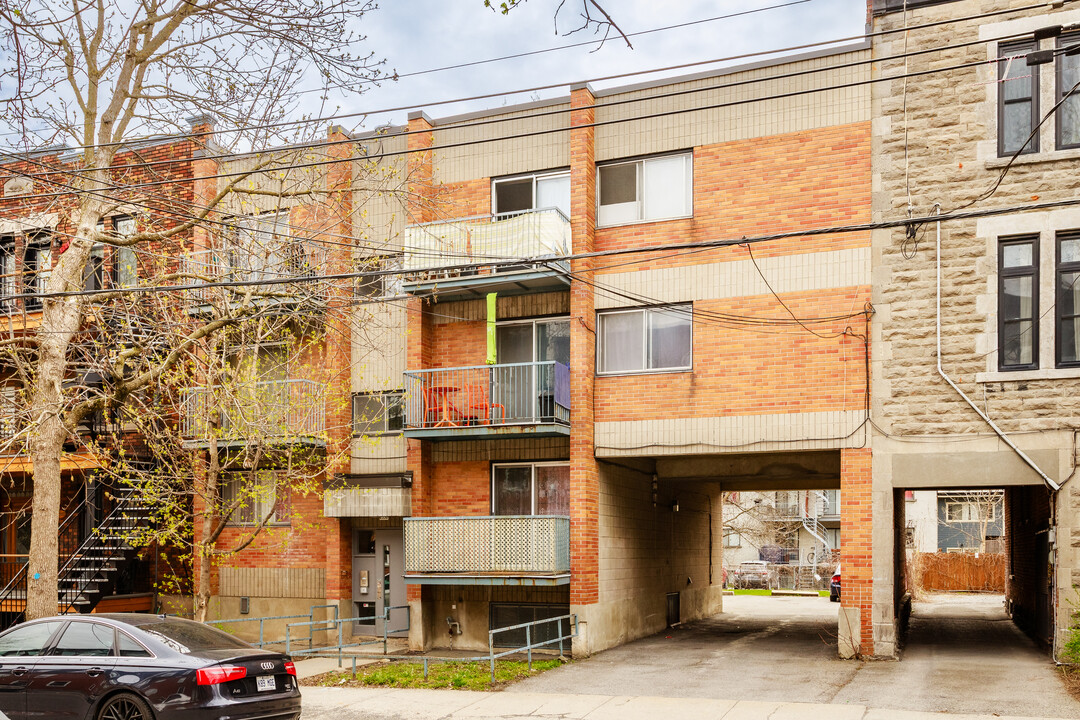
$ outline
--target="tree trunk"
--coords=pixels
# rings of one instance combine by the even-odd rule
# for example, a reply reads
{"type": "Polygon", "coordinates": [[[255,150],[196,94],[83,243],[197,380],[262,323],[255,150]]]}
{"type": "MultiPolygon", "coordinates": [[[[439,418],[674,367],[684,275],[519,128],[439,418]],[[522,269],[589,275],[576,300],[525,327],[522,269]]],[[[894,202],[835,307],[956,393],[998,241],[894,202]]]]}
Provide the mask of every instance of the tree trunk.
{"type": "MultiPolygon", "coordinates": [[[[82,320],[82,303],[81,298],[71,297],[44,301],[41,325],[37,336],[38,358],[31,402],[31,416],[34,426],[30,438],[30,452],[33,465],[33,491],[31,537],[27,587],[26,619],[55,615],[58,610],[58,531],[61,500],[61,460],[66,432],[63,420],[64,407],[63,384],[66,373],[66,361],[69,345],[82,320]]],[[[55,264],[46,289],[49,293],[71,289],[67,278],[81,278],[91,245],[86,240],[74,240],[55,264]]],[[[79,238],[86,238],[93,229],[79,225],[79,238]]]]}
{"type": "Polygon", "coordinates": [[[195,591],[195,620],[201,622],[208,620],[208,608],[211,591],[211,563],[214,545],[214,525],[219,488],[220,462],[218,452],[216,435],[219,424],[211,418],[207,423],[209,439],[208,460],[204,491],[205,505],[202,518],[201,537],[195,545],[199,561],[199,569],[195,591]]]}

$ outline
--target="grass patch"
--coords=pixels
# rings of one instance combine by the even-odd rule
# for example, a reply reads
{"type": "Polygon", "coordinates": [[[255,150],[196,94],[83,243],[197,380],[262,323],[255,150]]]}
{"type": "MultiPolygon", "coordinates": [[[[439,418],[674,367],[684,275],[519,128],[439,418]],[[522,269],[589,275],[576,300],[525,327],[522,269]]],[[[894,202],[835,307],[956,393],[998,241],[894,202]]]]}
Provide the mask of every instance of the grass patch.
{"type": "Polygon", "coordinates": [[[432,662],[428,664],[428,678],[424,678],[422,662],[405,661],[378,663],[357,668],[357,678],[353,679],[351,671],[333,672],[306,679],[300,684],[324,687],[380,687],[477,690],[488,690],[510,684],[562,665],[564,661],[557,659],[533,661],[531,674],[527,662],[513,661],[496,661],[495,683],[491,682],[490,665],[486,662],[432,662]]]}

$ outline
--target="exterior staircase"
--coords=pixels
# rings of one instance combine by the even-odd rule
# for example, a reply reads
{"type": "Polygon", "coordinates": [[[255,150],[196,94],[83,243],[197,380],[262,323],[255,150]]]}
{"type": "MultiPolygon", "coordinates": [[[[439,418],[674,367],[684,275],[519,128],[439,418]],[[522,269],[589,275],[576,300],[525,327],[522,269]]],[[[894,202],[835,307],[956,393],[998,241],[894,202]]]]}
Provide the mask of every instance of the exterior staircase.
{"type": "MultiPolygon", "coordinates": [[[[115,497],[115,507],[86,537],[81,537],[80,526],[86,508],[84,503],[68,514],[59,527],[58,562],[58,614],[89,613],[107,593],[116,575],[135,559],[138,549],[131,542],[143,528],[153,521],[151,508],[133,492],[124,491],[115,497]]],[[[0,592],[0,629],[5,629],[25,619],[28,566],[24,565],[0,592]]]]}

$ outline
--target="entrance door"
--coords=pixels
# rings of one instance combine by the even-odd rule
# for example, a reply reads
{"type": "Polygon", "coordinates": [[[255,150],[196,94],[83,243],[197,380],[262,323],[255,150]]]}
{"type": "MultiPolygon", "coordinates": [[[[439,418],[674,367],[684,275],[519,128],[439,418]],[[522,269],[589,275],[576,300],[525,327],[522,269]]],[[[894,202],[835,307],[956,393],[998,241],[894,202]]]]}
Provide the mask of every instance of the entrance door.
{"type": "Polygon", "coordinates": [[[354,531],[353,580],[354,617],[366,619],[356,623],[356,632],[381,635],[383,631],[383,617],[386,608],[399,608],[391,610],[389,628],[394,636],[407,636],[408,614],[404,580],[403,547],[403,531],[397,528],[387,529],[354,531]]]}

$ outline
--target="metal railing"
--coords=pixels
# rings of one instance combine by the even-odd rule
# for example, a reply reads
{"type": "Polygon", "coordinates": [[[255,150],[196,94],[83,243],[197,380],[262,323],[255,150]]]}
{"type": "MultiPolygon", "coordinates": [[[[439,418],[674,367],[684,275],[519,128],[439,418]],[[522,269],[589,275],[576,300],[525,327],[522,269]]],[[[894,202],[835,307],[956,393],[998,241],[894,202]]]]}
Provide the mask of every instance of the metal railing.
{"type": "Polygon", "coordinates": [[[465,517],[432,517],[404,518],[405,574],[469,572],[474,573],[522,573],[545,574],[568,573],[570,568],[569,534],[570,522],[567,516],[469,516],[465,517]]]}
{"type": "MultiPolygon", "coordinates": [[[[287,641],[281,640],[267,640],[265,636],[265,623],[269,621],[296,620],[302,618],[307,618],[309,627],[313,628],[319,622],[332,622],[337,620],[339,616],[339,610],[337,604],[325,604],[321,605],[312,605],[307,614],[272,616],[248,617],[205,621],[204,624],[217,626],[259,622],[259,639],[257,643],[249,641],[246,642],[260,648],[270,645],[279,644],[287,641]],[[314,620],[315,611],[319,609],[333,609],[333,620],[318,621],[314,620]]],[[[309,647],[313,646],[315,632],[312,628],[308,638],[309,647]]],[[[288,635],[288,627],[286,627],[286,635],[288,635]]]]}
{"type": "Polygon", "coordinates": [[[182,436],[186,438],[206,438],[210,430],[208,419],[210,412],[219,412],[219,433],[222,438],[246,437],[253,434],[274,437],[296,436],[309,437],[321,435],[325,429],[325,407],[323,401],[324,385],[310,380],[290,379],[291,380],[239,383],[235,386],[217,386],[192,388],[185,392],[182,403],[182,436]]]}
{"type": "Polygon", "coordinates": [[[392,610],[409,610],[409,605],[402,606],[388,606],[383,609],[382,620],[383,628],[382,639],[368,640],[348,643],[344,642],[344,624],[375,624],[378,618],[376,615],[348,618],[338,618],[336,607],[334,618],[320,621],[314,620],[287,624],[285,630],[285,654],[290,656],[323,654],[333,651],[337,651],[339,667],[341,666],[344,648],[360,647],[382,643],[383,647],[382,655],[387,655],[389,638],[392,634],[407,633],[410,629],[410,612],[405,613],[406,622],[404,628],[390,628],[392,610]],[[292,631],[293,627],[308,628],[308,649],[294,650],[292,646],[292,631]],[[327,632],[337,629],[337,645],[313,646],[313,635],[318,632],[327,632]]]}
{"type": "Polygon", "coordinates": [[[570,375],[568,366],[554,361],[504,364],[405,371],[405,426],[409,429],[490,425],[495,426],[548,423],[568,424],[570,415],[570,375]]]}
{"type": "MultiPolygon", "coordinates": [[[[405,230],[404,247],[409,248],[405,251],[403,268],[407,279],[413,281],[466,277],[473,275],[503,273],[535,269],[531,263],[508,266],[475,268],[461,267],[476,263],[511,258],[524,260],[557,259],[570,254],[570,221],[558,208],[544,208],[520,212],[468,217],[409,226],[405,230]],[[451,268],[445,271],[429,270],[440,267],[451,268]],[[422,274],[414,271],[426,269],[422,274]]],[[[568,264],[564,261],[557,264],[568,270],[568,264]]]]}
{"type": "MultiPolygon", "coordinates": [[[[256,295],[288,294],[297,295],[297,285],[293,283],[275,284],[268,281],[301,277],[314,277],[323,271],[324,257],[319,250],[299,240],[274,240],[251,247],[236,246],[218,250],[205,249],[192,251],[181,258],[180,271],[183,285],[201,285],[225,282],[269,282],[256,288],[256,295]]],[[[211,298],[211,293],[223,293],[223,287],[191,290],[191,296],[205,302],[211,298]]],[[[251,289],[242,287],[230,290],[235,293],[243,293],[251,289]]],[[[299,294],[310,295],[310,289],[300,289],[299,294]]],[[[315,285],[304,285],[303,288],[309,288],[315,285]]]]}
{"type": "MultiPolygon", "coordinates": [[[[428,679],[430,664],[444,662],[490,662],[491,680],[495,682],[495,664],[497,659],[526,652],[528,667],[532,671],[533,651],[558,643],[560,659],[565,656],[565,643],[578,636],[579,630],[577,615],[570,614],[489,630],[488,654],[483,656],[460,657],[400,656],[387,654],[387,638],[390,633],[408,630],[388,630],[390,611],[408,607],[406,606],[384,608],[384,620],[383,651],[381,655],[366,653],[350,653],[353,679],[357,677],[357,659],[371,659],[394,662],[409,662],[422,664],[424,680],[428,679]],[[495,652],[495,638],[499,634],[524,629],[525,644],[495,652]],[[538,640],[537,628],[556,622],[556,636],[538,640]],[[567,632],[563,632],[563,622],[567,622],[567,632]]],[[[343,623],[364,620],[372,620],[374,616],[370,617],[336,620],[338,631],[338,644],[293,652],[287,643],[285,653],[291,655],[337,653],[338,667],[342,666],[344,649],[380,642],[378,640],[355,643],[345,643],[341,628],[343,623]]],[[[296,626],[304,626],[310,623],[297,623],[296,626]]]]}

